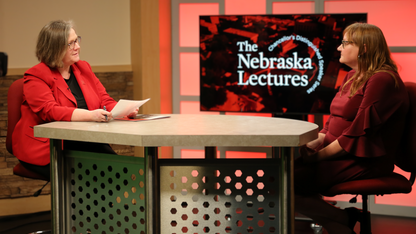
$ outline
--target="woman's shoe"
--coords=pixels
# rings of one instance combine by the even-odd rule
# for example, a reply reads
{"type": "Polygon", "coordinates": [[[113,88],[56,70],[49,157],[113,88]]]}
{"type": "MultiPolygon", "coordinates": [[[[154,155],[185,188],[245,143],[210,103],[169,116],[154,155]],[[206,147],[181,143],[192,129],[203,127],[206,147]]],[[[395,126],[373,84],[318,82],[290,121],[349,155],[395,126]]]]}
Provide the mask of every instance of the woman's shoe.
{"type": "Polygon", "coordinates": [[[355,226],[358,221],[361,222],[362,218],[362,212],[360,209],[353,207],[349,207],[344,209],[347,213],[348,219],[348,227],[355,233],[354,231],[353,231],[355,226]]]}

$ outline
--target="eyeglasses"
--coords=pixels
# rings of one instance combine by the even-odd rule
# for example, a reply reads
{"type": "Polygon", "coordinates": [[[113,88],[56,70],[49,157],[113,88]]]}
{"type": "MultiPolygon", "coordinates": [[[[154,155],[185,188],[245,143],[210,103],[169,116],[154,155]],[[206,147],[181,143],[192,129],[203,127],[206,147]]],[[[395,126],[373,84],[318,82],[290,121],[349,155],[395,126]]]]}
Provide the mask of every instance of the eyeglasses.
{"type": "Polygon", "coordinates": [[[79,46],[81,42],[81,36],[78,36],[75,40],[70,43],[68,43],[68,48],[72,50],[75,48],[75,44],[76,42],[79,46]]]}
{"type": "Polygon", "coordinates": [[[352,44],[355,42],[351,41],[347,41],[343,40],[342,39],[341,44],[343,48],[344,49],[346,45],[352,44]]]}

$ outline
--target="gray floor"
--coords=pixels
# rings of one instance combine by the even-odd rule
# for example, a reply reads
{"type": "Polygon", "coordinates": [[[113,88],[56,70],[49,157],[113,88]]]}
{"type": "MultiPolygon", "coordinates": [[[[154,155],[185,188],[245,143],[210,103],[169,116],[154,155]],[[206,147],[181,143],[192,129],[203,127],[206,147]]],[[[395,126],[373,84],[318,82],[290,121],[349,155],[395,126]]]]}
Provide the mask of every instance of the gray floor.
{"type": "MultiPolygon", "coordinates": [[[[51,230],[50,212],[43,212],[34,214],[16,216],[0,217],[0,234],[28,234],[28,233],[40,230],[51,230]]],[[[378,215],[372,215],[372,234],[416,234],[416,218],[393,217],[378,215]]],[[[295,221],[295,234],[313,234],[309,221],[295,221]]],[[[354,231],[358,234],[359,232],[359,225],[358,223],[354,231]]]]}

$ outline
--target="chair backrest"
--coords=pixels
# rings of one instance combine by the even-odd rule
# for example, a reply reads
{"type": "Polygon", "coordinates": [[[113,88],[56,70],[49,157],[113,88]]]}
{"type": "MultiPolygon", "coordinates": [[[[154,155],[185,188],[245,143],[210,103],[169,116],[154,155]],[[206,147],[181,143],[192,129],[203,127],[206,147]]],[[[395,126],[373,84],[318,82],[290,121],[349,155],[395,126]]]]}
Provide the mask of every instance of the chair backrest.
{"type": "Polygon", "coordinates": [[[21,106],[23,99],[23,78],[21,78],[11,83],[13,84],[9,87],[7,99],[8,109],[8,124],[7,128],[6,147],[9,153],[13,154],[12,145],[12,134],[14,130],[15,126],[21,117],[21,106]]]}
{"type": "Polygon", "coordinates": [[[416,83],[410,82],[405,82],[405,86],[409,96],[409,110],[408,115],[406,121],[406,125],[404,135],[402,142],[402,146],[399,153],[396,157],[396,165],[403,170],[409,172],[413,172],[413,177],[416,172],[416,83]]]}

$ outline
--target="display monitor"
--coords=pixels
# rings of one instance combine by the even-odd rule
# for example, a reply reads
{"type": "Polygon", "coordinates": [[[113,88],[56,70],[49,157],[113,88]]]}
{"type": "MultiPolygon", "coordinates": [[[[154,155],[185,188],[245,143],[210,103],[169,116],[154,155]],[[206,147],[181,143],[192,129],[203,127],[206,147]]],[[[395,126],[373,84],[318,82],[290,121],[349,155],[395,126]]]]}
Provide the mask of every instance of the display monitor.
{"type": "Polygon", "coordinates": [[[330,104],[341,82],[349,68],[339,62],[340,53],[337,49],[341,43],[344,29],[349,25],[356,22],[367,22],[367,13],[360,14],[304,14],[282,15],[220,15],[200,16],[200,111],[233,112],[252,112],[282,114],[328,114],[330,104]]]}

